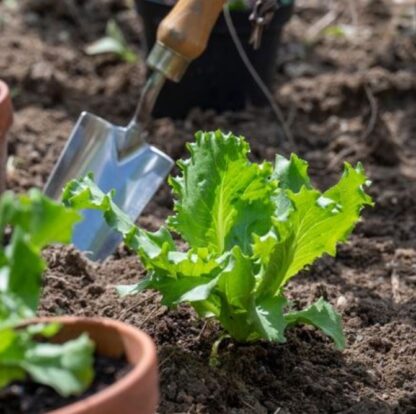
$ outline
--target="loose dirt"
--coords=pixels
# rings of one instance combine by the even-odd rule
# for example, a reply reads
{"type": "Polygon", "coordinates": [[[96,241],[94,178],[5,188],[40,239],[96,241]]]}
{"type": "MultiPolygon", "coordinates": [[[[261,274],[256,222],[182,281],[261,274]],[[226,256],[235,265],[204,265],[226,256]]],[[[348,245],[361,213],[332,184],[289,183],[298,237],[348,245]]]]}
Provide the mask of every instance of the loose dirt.
{"type": "MultiPolygon", "coordinates": [[[[186,305],[171,310],[161,305],[159,296],[152,292],[121,299],[114,291],[113,285],[134,282],[144,274],[138,260],[123,248],[101,265],[92,263],[71,247],[49,249],[44,253],[48,263],[40,315],[68,314],[112,317],[134,324],[149,333],[158,344],[161,381],[160,413],[352,413],[416,413],[416,76],[416,32],[406,6],[398,8],[386,0],[340,1],[328,2],[300,0],[284,35],[273,93],[288,120],[297,147],[289,145],[269,108],[250,108],[243,112],[219,114],[195,110],[183,121],[155,120],[152,125],[152,142],[175,158],[185,155],[185,144],[198,129],[224,129],[245,135],[251,142],[253,159],[272,159],[277,151],[286,155],[293,151],[308,160],[313,181],[323,189],[332,184],[340,174],[343,160],[363,163],[373,184],[370,191],[377,205],[367,211],[348,242],[340,247],[336,258],[324,258],[292,281],[288,288],[289,297],[301,307],[323,295],[342,313],[348,345],[344,352],[338,352],[326,338],[314,329],[299,327],[289,331],[287,343],[246,345],[226,341],[221,349],[221,365],[215,369],[208,366],[209,348],[220,332],[216,323],[203,324],[186,305]],[[335,13],[332,29],[316,34],[317,22],[328,13],[335,13]]],[[[140,52],[142,28],[136,13],[121,1],[27,1],[20,1],[18,10],[10,10],[0,2],[0,74],[12,87],[16,112],[15,124],[10,134],[8,178],[8,187],[17,191],[43,185],[80,111],[88,110],[118,123],[125,123],[133,109],[144,81],[145,69],[143,59],[133,66],[107,56],[87,57],[82,50],[88,43],[103,35],[107,20],[113,16],[122,26],[130,45],[140,52]]],[[[146,228],[157,229],[171,211],[172,201],[168,188],[163,186],[138,222],[146,228]]]]}

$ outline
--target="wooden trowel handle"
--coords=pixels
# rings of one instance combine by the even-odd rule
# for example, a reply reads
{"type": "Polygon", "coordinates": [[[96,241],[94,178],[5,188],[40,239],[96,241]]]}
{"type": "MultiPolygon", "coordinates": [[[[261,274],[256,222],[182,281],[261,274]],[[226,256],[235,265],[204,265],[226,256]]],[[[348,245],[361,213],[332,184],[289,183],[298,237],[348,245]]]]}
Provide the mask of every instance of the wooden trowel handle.
{"type": "Polygon", "coordinates": [[[157,33],[157,40],[164,45],[168,47],[189,60],[193,60],[202,54],[205,49],[213,27],[218,17],[221,12],[226,0],[179,0],[171,11],[160,24],[157,33]]]}
{"type": "Polygon", "coordinates": [[[227,0],[179,0],[168,15],[164,19],[159,26],[157,34],[157,42],[150,54],[147,62],[150,67],[163,73],[165,77],[174,81],[179,81],[182,77],[189,63],[193,60],[201,55],[207,46],[208,40],[214,25],[224,5],[227,0]]]}

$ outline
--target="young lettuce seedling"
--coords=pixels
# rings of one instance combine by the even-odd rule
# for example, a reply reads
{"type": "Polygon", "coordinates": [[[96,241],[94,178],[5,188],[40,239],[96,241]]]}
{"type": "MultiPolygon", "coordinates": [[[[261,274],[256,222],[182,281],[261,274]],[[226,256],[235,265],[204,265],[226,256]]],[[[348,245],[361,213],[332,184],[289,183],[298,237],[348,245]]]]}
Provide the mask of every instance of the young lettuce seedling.
{"type": "Polygon", "coordinates": [[[129,48],[123,33],[117,24],[115,20],[111,20],[107,23],[106,30],[106,36],[103,37],[86,47],[85,52],[88,55],[113,54],[117,56],[122,60],[128,63],[135,63],[138,59],[138,55],[134,51],[129,48]]]}
{"type": "Polygon", "coordinates": [[[92,361],[94,345],[86,334],[60,345],[36,341],[38,337],[48,338],[53,336],[61,329],[58,324],[25,324],[28,318],[33,318],[38,305],[41,287],[41,275],[45,268],[45,263],[41,256],[41,249],[52,242],[66,243],[70,241],[73,225],[82,218],[75,210],[67,208],[50,200],[35,189],[26,194],[18,196],[10,192],[5,193],[0,200],[0,383],[0,389],[17,380],[24,380],[27,373],[36,382],[52,387],[63,396],[82,393],[90,384],[93,377],[92,361]],[[5,241],[5,234],[10,228],[12,232],[8,242],[5,241]]]}
{"type": "Polygon", "coordinates": [[[136,252],[148,271],[147,277],[136,285],[119,287],[121,294],[138,293],[144,289],[155,289],[162,294],[164,304],[174,306],[184,302],[191,304],[200,316],[217,319],[229,335],[239,341],[254,341],[262,339],[285,342],[285,328],[295,324],[310,324],[318,328],[331,338],[340,350],[345,344],[340,315],[322,298],[301,311],[288,310],[288,302],[284,294],[284,287],[297,273],[324,254],[335,255],[337,242],[344,242],[359,219],[361,208],[373,203],[363,188],[368,182],[361,165],[353,167],[346,162],[343,175],[337,184],[323,193],[313,188],[307,173],[307,163],[293,154],[288,160],[278,154],[274,165],[268,162],[258,164],[248,161],[249,146],[244,138],[218,132],[196,133],[196,142],[188,145],[191,158],[177,162],[182,174],[169,182],[176,200],[173,214],[159,231],[152,233],[136,227],[112,201],[112,194],[103,194],[90,177],[69,183],[64,192],[64,202],[73,207],[101,209],[108,224],[123,233],[125,244],[136,252]],[[170,230],[179,234],[189,247],[186,253],[177,249],[170,230]]]}

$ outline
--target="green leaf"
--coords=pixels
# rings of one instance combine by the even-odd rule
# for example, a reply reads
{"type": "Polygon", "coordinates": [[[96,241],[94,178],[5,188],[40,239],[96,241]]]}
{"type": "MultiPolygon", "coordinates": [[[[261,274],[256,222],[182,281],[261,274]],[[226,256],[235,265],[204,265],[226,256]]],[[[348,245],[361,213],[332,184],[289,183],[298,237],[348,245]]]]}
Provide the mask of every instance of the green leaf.
{"type": "Polygon", "coordinates": [[[173,306],[181,302],[189,302],[204,301],[209,295],[218,282],[219,263],[215,260],[202,249],[198,249],[195,251],[190,250],[187,253],[174,251],[170,251],[165,254],[161,254],[151,259],[140,250],[142,259],[147,265],[147,269],[151,271],[149,287],[157,290],[162,294],[163,298],[162,302],[169,306],[173,306]]]}
{"type": "Polygon", "coordinates": [[[85,53],[88,55],[97,55],[110,53],[116,55],[126,62],[133,63],[137,61],[138,57],[136,53],[128,47],[126,40],[121,30],[117,24],[115,20],[110,20],[107,24],[106,32],[106,36],[99,39],[91,44],[85,48],[85,53]]]}
{"type": "Polygon", "coordinates": [[[286,305],[287,301],[285,297],[281,295],[278,296],[262,298],[257,300],[255,306],[252,316],[256,327],[261,334],[261,337],[270,341],[285,342],[284,331],[287,324],[283,315],[283,309],[286,305]]]}
{"type": "Polygon", "coordinates": [[[40,249],[51,243],[68,243],[71,239],[73,226],[82,218],[81,214],[73,209],[69,209],[59,203],[55,202],[44,196],[40,190],[36,189],[32,189],[28,193],[17,196],[10,192],[5,193],[1,198],[0,203],[0,228],[3,230],[6,224],[21,228],[26,234],[35,248],[40,249]]]}
{"type": "Polygon", "coordinates": [[[311,188],[311,183],[307,172],[308,166],[307,162],[301,159],[295,154],[292,153],[289,160],[280,155],[276,155],[273,177],[279,181],[279,187],[286,190],[288,189],[295,193],[300,191],[302,187],[311,188]]]}
{"type": "Polygon", "coordinates": [[[31,235],[31,242],[40,248],[52,243],[69,243],[71,240],[73,227],[82,217],[78,211],[66,208],[62,205],[46,197],[37,188],[29,191],[29,200],[27,200],[30,206],[28,214],[30,214],[30,229],[28,229],[31,235]]]}
{"type": "Polygon", "coordinates": [[[256,330],[254,330],[250,319],[250,313],[247,311],[242,311],[231,306],[224,295],[219,295],[220,300],[219,307],[219,315],[217,310],[215,314],[222,326],[230,336],[238,341],[245,342],[261,339],[260,338],[256,330]]]}
{"type": "Polygon", "coordinates": [[[251,323],[248,317],[252,307],[253,297],[253,292],[255,285],[255,279],[252,268],[253,264],[250,258],[243,254],[239,246],[234,246],[230,253],[225,255],[219,262],[221,263],[221,270],[218,283],[214,290],[212,295],[208,297],[206,302],[197,305],[197,311],[201,314],[205,314],[218,317],[223,326],[232,337],[241,341],[247,341],[252,331],[251,323]]]}
{"type": "Polygon", "coordinates": [[[208,298],[210,294],[218,282],[218,277],[212,278],[202,276],[198,277],[182,277],[177,279],[169,278],[162,278],[159,280],[153,280],[150,286],[160,292],[163,296],[162,303],[168,306],[173,306],[183,302],[196,302],[203,301],[208,298]]]}
{"type": "Polygon", "coordinates": [[[15,330],[9,329],[0,331],[1,336],[0,345],[0,388],[15,380],[24,380],[26,371],[36,382],[52,387],[63,396],[67,396],[82,393],[91,383],[93,378],[92,361],[94,349],[94,343],[84,334],[78,338],[62,344],[38,343],[31,338],[35,335],[47,337],[53,336],[59,329],[59,324],[38,324],[30,325],[24,329],[15,330]]]}
{"type": "Polygon", "coordinates": [[[255,284],[255,279],[253,274],[252,263],[249,257],[242,254],[240,247],[236,246],[231,251],[226,266],[223,268],[218,285],[218,288],[222,293],[230,306],[244,310],[248,310],[251,304],[253,295],[253,291],[255,284]]]}
{"type": "Polygon", "coordinates": [[[210,318],[214,317],[218,318],[221,312],[221,300],[219,296],[211,293],[211,294],[207,300],[197,301],[192,302],[192,306],[200,317],[206,318],[210,318]]]}
{"type": "Polygon", "coordinates": [[[24,370],[20,365],[20,362],[24,359],[25,351],[25,347],[32,345],[29,337],[24,330],[16,331],[10,328],[0,329],[0,389],[15,381],[25,379],[26,374],[24,370]]]}
{"type": "Polygon", "coordinates": [[[290,190],[295,193],[300,191],[300,189],[304,186],[309,189],[311,188],[310,180],[307,172],[308,166],[307,162],[300,159],[296,154],[292,154],[289,160],[280,155],[276,155],[274,171],[272,177],[279,181],[279,189],[277,193],[273,198],[276,206],[276,215],[281,220],[285,220],[293,209],[292,203],[291,203],[286,190],[290,190]]]}
{"type": "Polygon", "coordinates": [[[200,248],[195,250],[190,250],[187,252],[170,251],[167,256],[167,260],[165,264],[164,269],[173,277],[183,276],[188,277],[199,277],[203,275],[211,275],[218,267],[217,261],[213,259],[211,255],[208,254],[206,250],[200,248]]]}
{"type": "Polygon", "coordinates": [[[2,367],[0,363],[0,389],[1,389],[6,386],[15,381],[24,380],[26,375],[24,370],[22,368],[16,367],[6,367],[8,366],[2,367]]]}
{"type": "Polygon", "coordinates": [[[40,293],[41,275],[45,267],[44,262],[37,251],[34,251],[33,247],[26,240],[25,235],[21,229],[17,228],[13,233],[12,239],[10,244],[6,250],[6,255],[8,259],[8,265],[0,275],[2,280],[1,284],[5,292],[13,294],[20,298],[26,306],[34,312],[38,304],[40,293]]]}
{"type": "Polygon", "coordinates": [[[35,188],[26,194],[16,195],[10,192],[4,194],[0,200],[0,233],[2,237],[6,227],[10,227],[12,231],[9,244],[2,242],[0,249],[0,389],[14,381],[23,380],[28,372],[37,381],[52,387],[65,396],[83,392],[90,383],[92,376],[92,359],[93,345],[88,338],[68,342],[63,345],[53,345],[34,342],[34,338],[40,336],[47,338],[55,335],[60,328],[58,324],[44,324],[30,325],[24,328],[16,326],[24,320],[34,316],[39,300],[41,285],[41,276],[45,266],[41,253],[42,248],[53,242],[68,242],[71,238],[73,225],[82,217],[77,211],[50,200],[35,188]]]}
{"type": "MultiPolygon", "coordinates": [[[[109,226],[118,231],[123,237],[124,241],[128,247],[135,251],[139,249],[139,230],[130,219],[128,215],[123,212],[112,200],[112,193],[104,194],[93,181],[93,176],[89,175],[79,180],[73,180],[67,183],[63,191],[62,198],[63,203],[68,206],[78,210],[90,209],[102,211],[104,217],[109,226]]],[[[149,255],[159,254],[161,247],[156,238],[156,243],[151,239],[148,240],[149,255]]]]}
{"type": "Polygon", "coordinates": [[[119,43],[125,45],[126,43],[125,37],[124,37],[123,33],[117,23],[114,19],[110,19],[107,24],[106,29],[106,34],[111,38],[115,40],[119,43]]]}
{"type": "Polygon", "coordinates": [[[112,200],[112,193],[104,194],[94,182],[91,174],[80,180],[71,180],[65,187],[63,191],[62,200],[64,204],[77,210],[90,209],[102,211],[104,217],[109,226],[118,231],[122,235],[126,245],[134,251],[138,250],[140,245],[146,252],[151,257],[159,255],[164,242],[167,241],[172,244],[171,237],[169,241],[168,233],[161,230],[152,236],[145,232],[140,231],[131,220],[112,200]]]}
{"type": "Polygon", "coordinates": [[[113,53],[118,55],[122,54],[124,49],[122,45],[116,40],[110,37],[104,37],[100,39],[87,46],[85,50],[86,54],[91,55],[96,55],[108,53],[113,53]]]}
{"type": "Polygon", "coordinates": [[[199,248],[195,251],[191,250],[185,253],[171,250],[169,245],[165,244],[158,254],[151,257],[148,255],[148,251],[140,248],[138,252],[148,271],[150,271],[160,278],[163,277],[167,277],[176,279],[180,277],[193,277],[209,276],[213,277],[219,265],[216,260],[209,256],[201,255],[199,248]]]}
{"type": "Polygon", "coordinates": [[[42,335],[45,338],[50,338],[54,336],[58,333],[62,326],[61,324],[57,323],[50,323],[46,324],[37,324],[29,325],[26,329],[26,333],[30,336],[42,335]]]}
{"type": "MultiPolygon", "coordinates": [[[[15,326],[24,319],[31,318],[35,316],[35,312],[25,304],[23,300],[19,297],[9,292],[0,292],[0,330],[2,329],[9,328],[15,326]]],[[[2,277],[0,274],[0,281],[2,277]]]]}
{"type": "Polygon", "coordinates": [[[363,185],[368,181],[360,165],[355,168],[346,163],[343,176],[337,184],[321,195],[316,192],[304,189],[297,194],[291,194],[290,198],[296,210],[290,219],[292,228],[297,236],[294,242],[296,249],[293,261],[286,274],[284,283],[304,267],[323,254],[335,255],[337,243],[345,241],[356,223],[359,219],[362,208],[366,205],[372,205],[371,198],[363,192],[363,185]]]}
{"type": "MultiPolygon", "coordinates": [[[[363,190],[363,186],[367,183],[367,179],[360,164],[355,169],[346,163],[344,173],[339,183],[322,194],[318,191],[302,186],[299,192],[295,193],[290,190],[286,190],[293,207],[292,211],[285,220],[278,220],[274,222],[274,249],[267,248],[272,252],[266,261],[259,252],[263,249],[256,238],[254,248],[259,258],[263,260],[264,270],[259,292],[273,295],[295,275],[306,266],[310,264],[325,253],[334,256],[336,252],[336,244],[345,240],[360,217],[360,212],[365,205],[372,205],[371,199],[363,190]]],[[[272,241],[269,236],[268,243],[272,241]]]]}
{"type": "Polygon", "coordinates": [[[274,182],[270,181],[271,167],[269,163],[255,164],[249,162],[247,156],[249,150],[248,145],[244,140],[231,134],[216,132],[196,133],[196,142],[188,145],[191,156],[189,160],[178,162],[182,175],[169,180],[176,197],[175,208],[176,215],[169,219],[170,227],[180,234],[193,248],[206,247],[220,253],[230,249],[237,243],[246,254],[251,241],[252,233],[260,234],[267,231],[270,225],[273,208],[270,196],[274,189],[274,182]]]}
{"type": "Polygon", "coordinates": [[[36,382],[53,387],[61,396],[77,395],[82,393],[91,383],[93,379],[92,361],[94,348],[93,342],[89,338],[84,334],[76,339],[67,342],[63,344],[59,344],[36,343],[26,351],[24,360],[19,365],[26,370],[36,382]]]}
{"type": "Polygon", "coordinates": [[[150,278],[145,278],[141,280],[136,284],[126,285],[120,285],[116,286],[116,289],[118,293],[121,297],[137,294],[148,288],[150,284],[150,278]]]}
{"type": "MultiPolygon", "coordinates": [[[[79,213],[47,198],[36,188],[27,193],[18,196],[10,192],[3,195],[0,201],[0,229],[4,230],[7,225],[11,226],[13,231],[10,242],[6,247],[0,249],[0,293],[9,295],[7,309],[25,306],[33,312],[36,310],[40,293],[41,277],[45,264],[39,252],[45,245],[56,242],[66,242],[70,241],[73,226],[81,217],[79,213]],[[19,301],[19,305],[10,306],[11,297],[19,301]]],[[[0,324],[4,323],[6,317],[11,322],[11,314],[6,315],[6,305],[0,305],[0,324]]]]}
{"type": "Polygon", "coordinates": [[[319,300],[307,308],[301,311],[286,313],[284,317],[288,325],[297,324],[307,324],[315,326],[321,330],[335,342],[337,348],[341,350],[345,348],[345,338],[343,333],[341,316],[334,309],[331,305],[322,298],[319,299],[319,300]]]}
{"type": "Polygon", "coordinates": [[[274,296],[284,284],[283,282],[287,273],[287,270],[293,261],[296,248],[294,244],[295,232],[284,232],[285,229],[282,225],[279,236],[274,228],[268,234],[260,238],[256,238],[253,247],[254,257],[258,257],[262,266],[258,276],[259,284],[257,290],[257,296],[274,296]]]}
{"type": "Polygon", "coordinates": [[[3,352],[12,345],[16,338],[16,334],[13,330],[13,329],[8,328],[6,329],[0,329],[0,354],[3,352]]]}

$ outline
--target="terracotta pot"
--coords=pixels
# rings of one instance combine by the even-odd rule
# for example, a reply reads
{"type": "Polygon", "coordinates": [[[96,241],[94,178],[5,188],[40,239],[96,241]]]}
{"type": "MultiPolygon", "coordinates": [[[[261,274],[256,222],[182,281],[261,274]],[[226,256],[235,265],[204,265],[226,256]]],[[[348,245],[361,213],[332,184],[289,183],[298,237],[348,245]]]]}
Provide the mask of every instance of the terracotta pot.
{"type": "Polygon", "coordinates": [[[5,187],[5,171],[7,159],[7,145],[6,134],[12,123],[13,113],[9,90],[6,84],[0,80],[0,193],[4,191],[5,187]]]}
{"type": "Polygon", "coordinates": [[[57,322],[62,324],[62,330],[53,338],[53,342],[60,343],[73,339],[86,332],[96,344],[96,352],[101,355],[109,357],[118,358],[124,355],[133,368],[130,372],[115,383],[94,395],[77,402],[47,413],[48,414],[152,414],[156,412],[158,401],[158,375],[156,349],[155,345],[148,335],[136,328],[118,321],[100,318],[66,317],[59,317],[55,318],[37,318],[34,323],[57,322]]]}

